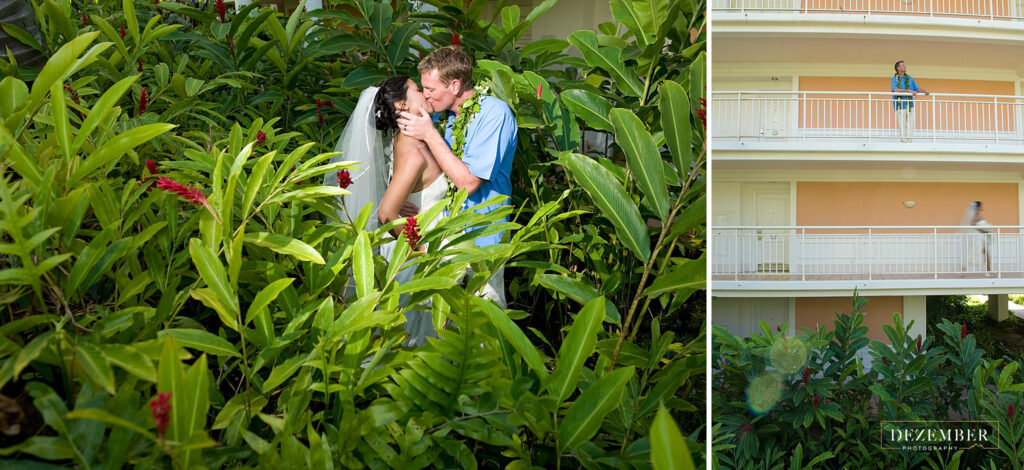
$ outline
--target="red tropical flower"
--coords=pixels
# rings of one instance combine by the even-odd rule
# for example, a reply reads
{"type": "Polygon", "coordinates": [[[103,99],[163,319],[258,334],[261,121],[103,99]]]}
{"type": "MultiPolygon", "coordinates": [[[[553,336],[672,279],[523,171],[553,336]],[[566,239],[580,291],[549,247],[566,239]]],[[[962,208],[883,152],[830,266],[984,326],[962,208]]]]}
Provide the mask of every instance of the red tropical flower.
{"type": "Polygon", "coordinates": [[[68,91],[70,96],[71,100],[77,104],[80,104],[80,100],[78,95],[76,91],[73,90],[70,84],[65,85],[65,90],[68,91]]]}
{"type": "Polygon", "coordinates": [[[149,177],[143,178],[142,182],[146,183],[150,180],[152,176],[158,174],[158,167],[156,162],[152,160],[147,159],[145,162],[145,166],[148,173],[149,177]]]}
{"type": "Polygon", "coordinates": [[[1008,413],[1007,411],[1008,418],[1012,419],[1014,417],[1015,413],[1015,407],[1012,403],[1008,405],[1008,413]]]}
{"type": "Polygon", "coordinates": [[[84,11],[83,10],[81,17],[81,23],[82,23],[81,27],[84,28],[87,26],[88,26],[88,20],[86,15],[84,11]]]}
{"type": "Polygon", "coordinates": [[[702,122],[703,126],[704,126],[706,130],[706,113],[707,111],[706,106],[706,102],[705,98],[699,98],[702,107],[697,109],[696,112],[698,117],[702,122]]]}
{"type": "Polygon", "coordinates": [[[920,353],[921,351],[922,342],[922,338],[920,334],[917,338],[917,352],[920,353]]]}
{"type": "Polygon", "coordinates": [[[333,108],[333,104],[331,100],[322,100],[318,98],[315,98],[317,117],[318,115],[318,122],[321,128],[324,124],[324,120],[322,112],[322,108],[326,107],[329,108],[333,108]]]}
{"type": "Polygon", "coordinates": [[[222,0],[217,0],[215,4],[215,9],[219,17],[221,22],[224,23],[225,21],[225,17],[227,9],[225,2],[222,0]]]}
{"type": "Polygon", "coordinates": [[[418,246],[421,239],[421,237],[419,233],[416,219],[412,217],[409,217],[403,228],[403,232],[409,242],[413,247],[418,246]]]}
{"type": "Polygon", "coordinates": [[[162,14],[162,10],[159,6],[160,0],[155,0],[156,9],[158,14],[162,14]]]}
{"type": "Polygon", "coordinates": [[[126,33],[125,25],[121,24],[119,29],[120,35],[120,37],[123,41],[124,37],[125,39],[126,33]]]}
{"type": "Polygon", "coordinates": [[[149,403],[160,439],[164,439],[169,423],[171,408],[170,399],[172,394],[159,392],[157,398],[152,399],[149,403]]]}
{"type": "Polygon", "coordinates": [[[543,87],[543,83],[539,83],[537,87],[537,98],[541,100],[541,96],[543,87]]]}
{"type": "Polygon", "coordinates": [[[137,71],[140,73],[144,72],[143,71],[143,64],[141,58],[137,59],[137,71]]]}
{"type": "Polygon", "coordinates": [[[809,367],[805,367],[805,370],[803,374],[803,382],[805,386],[808,384],[810,371],[809,367]]]}
{"type": "Polygon", "coordinates": [[[452,39],[451,41],[452,45],[456,46],[460,46],[460,36],[458,32],[458,21],[455,21],[452,34],[452,39]]]}
{"type": "Polygon", "coordinates": [[[256,141],[257,145],[261,145],[265,143],[267,138],[266,134],[262,131],[258,131],[256,137],[256,141]]]}
{"type": "Polygon", "coordinates": [[[148,107],[148,93],[146,89],[142,87],[140,94],[138,109],[138,114],[141,115],[148,107]]]}
{"type": "Polygon", "coordinates": [[[887,364],[887,358],[883,357],[882,360],[883,364],[887,364]]]}
{"type": "Polygon", "coordinates": [[[819,398],[816,394],[814,397],[814,406],[817,407],[819,403],[819,398]]]}
{"type": "Polygon", "coordinates": [[[353,182],[351,178],[349,170],[342,170],[336,173],[337,178],[338,186],[343,189],[347,189],[353,182]]]}
{"type": "Polygon", "coordinates": [[[964,340],[967,334],[967,326],[966,324],[962,324],[961,327],[961,342],[964,340]]]}
{"type": "Polygon", "coordinates": [[[207,201],[205,196],[200,189],[184,185],[168,178],[158,178],[157,183],[157,187],[176,194],[192,204],[199,206],[207,206],[207,201]]]}

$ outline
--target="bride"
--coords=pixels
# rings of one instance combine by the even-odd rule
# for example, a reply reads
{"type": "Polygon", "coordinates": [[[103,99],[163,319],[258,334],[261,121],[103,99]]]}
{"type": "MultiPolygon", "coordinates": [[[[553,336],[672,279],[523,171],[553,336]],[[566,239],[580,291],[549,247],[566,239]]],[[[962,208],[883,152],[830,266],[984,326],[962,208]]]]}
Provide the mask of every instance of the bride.
{"type": "MultiPolygon", "coordinates": [[[[343,197],[346,210],[357,212],[372,202],[372,213],[366,229],[371,231],[400,217],[399,212],[406,200],[419,208],[427,208],[444,199],[447,188],[447,179],[424,143],[399,132],[396,120],[400,112],[421,106],[429,110],[430,106],[414,81],[403,75],[387,79],[378,87],[369,87],[362,92],[358,102],[335,148],[341,154],[332,158],[332,162],[345,160],[362,162],[362,170],[352,171],[352,182],[348,189],[352,194],[343,197]]],[[[426,343],[426,336],[436,336],[430,311],[407,310],[405,330],[409,337],[404,344],[408,346],[415,346],[426,343]]],[[[401,284],[412,280],[415,266],[399,272],[395,280],[401,284]]],[[[389,260],[394,250],[395,240],[381,246],[380,254],[389,260]]],[[[338,186],[336,172],[325,174],[325,185],[338,186]]],[[[430,229],[437,220],[425,221],[420,219],[421,232],[430,229]]],[[[397,238],[401,232],[401,225],[390,231],[397,238]]],[[[404,307],[409,297],[404,293],[400,302],[404,307]]],[[[422,251],[422,245],[413,248],[422,251]]]]}

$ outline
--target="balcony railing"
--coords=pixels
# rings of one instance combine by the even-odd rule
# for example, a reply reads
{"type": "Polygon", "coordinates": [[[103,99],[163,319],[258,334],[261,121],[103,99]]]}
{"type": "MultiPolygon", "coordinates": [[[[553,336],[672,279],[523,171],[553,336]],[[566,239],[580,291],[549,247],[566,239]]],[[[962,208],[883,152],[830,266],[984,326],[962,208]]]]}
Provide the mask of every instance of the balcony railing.
{"type": "Polygon", "coordinates": [[[1004,278],[1020,279],[1024,277],[1024,226],[989,226],[990,233],[981,233],[970,227],[950,226],[788,226],[739,226],[733,227],[714,227],[712,235],[712,280],[777,280],[800,281],[1004,278]]]}
{"type": "Polygon", "coordinates": [[[901,138],[893,97],[910,96],[906,93],[876,92],[814,92],[718,91],[712,93],[712,137],[717,140],[745,142],[797,141],[810,142],[926,142],[1024,145],[1024,96],[948,94],[917,95],[913,101],[913,130],[910,138],[901,138]]]}
{"type": "Polygon", "coordinates": [[[884,15],[897,15],[1019,21],[1023,20],[1020,3],[1015,0],[802,0],[713,0],[711,5],[714,11],[745,13],[783,13],[828,14],[884,15]]]}

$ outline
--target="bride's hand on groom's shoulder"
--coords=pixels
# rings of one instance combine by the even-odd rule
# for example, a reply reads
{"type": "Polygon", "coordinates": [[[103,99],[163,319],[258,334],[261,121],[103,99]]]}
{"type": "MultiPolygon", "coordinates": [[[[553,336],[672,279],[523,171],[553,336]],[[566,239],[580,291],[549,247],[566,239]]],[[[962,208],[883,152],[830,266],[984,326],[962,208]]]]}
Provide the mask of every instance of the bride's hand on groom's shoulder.
{"type": "Polygon", "coordinates": [[[405,135],[422,141],[426,139],[430,132],[436,132],[430,114],[421,105],[414,114],[407,111],[401,112],[397,121],[400,131],[405,135]]]}
{"type": "Polygon", "coordinates": [[[410,202],[406,201],[399,209],[399,215],[404,218],[417,216],[420,208],[416,205],[410,202]]]}

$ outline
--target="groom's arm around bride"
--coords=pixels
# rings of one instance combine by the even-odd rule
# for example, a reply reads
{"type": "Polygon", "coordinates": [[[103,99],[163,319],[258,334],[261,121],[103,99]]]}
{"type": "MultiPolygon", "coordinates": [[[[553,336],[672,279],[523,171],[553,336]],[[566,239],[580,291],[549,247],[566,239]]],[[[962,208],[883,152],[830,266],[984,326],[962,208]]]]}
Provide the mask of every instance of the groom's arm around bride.
{"type": "MultiPolygon", "coordinates": [[[[472,86],[472,59],[460,47],[448,46],[434,51],[423,59],[419,65],[424,96],[432,109],[421,109],[416,113],[403,112],[398,122],[401,132],[424,142],[429,148],[441,168],[457,189],[466,189],[469,194],[466,203],[467,207],[475,206],[498,194],[511,196],[510,174],[517,141],[517,127],[514,116],[507,104],[492,96],[479,96],[472,86]],[[443,136],[433,127],[430,112],[450,111],[443,136]],[[471,112],[478,105],[479,112],[471,112]]],[[[504,309],[503,270],[498,270],[489,283],[498,292],[485,292],[485,296],[497,301],[504,309]]],[[[476,238],[476,244],[481,247],[500,243],[502,233],[476,238]]],[[[499,206],[490,206],[476,210],[481,213],[488,213],[499,206]]]]}

